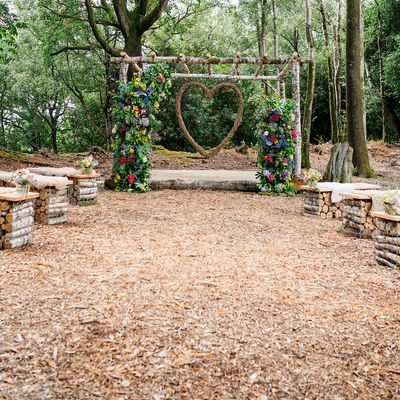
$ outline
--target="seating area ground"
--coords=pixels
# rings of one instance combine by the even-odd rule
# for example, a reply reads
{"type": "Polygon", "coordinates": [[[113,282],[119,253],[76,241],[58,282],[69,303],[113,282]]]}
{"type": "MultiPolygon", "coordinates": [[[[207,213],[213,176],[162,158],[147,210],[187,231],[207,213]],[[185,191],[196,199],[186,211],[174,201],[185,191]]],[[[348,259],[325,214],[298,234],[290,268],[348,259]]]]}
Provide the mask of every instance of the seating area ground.
{"type": "Polygon", "coordinates": [[[323,221],[302,215],[302,196],[287,198],[263,196],[251,193],[166,190],[137,195],[124,193],[102,192],[97,206],[71,208],[68,224],[57,226],[36,225],[33,244],[24,248],[0,252],[0,398],[9,399],[275,399],[371,399],[400,397],[400,272],[375,264],[372,241],[346,237],[340,234],[340,221],[323,221]]]}

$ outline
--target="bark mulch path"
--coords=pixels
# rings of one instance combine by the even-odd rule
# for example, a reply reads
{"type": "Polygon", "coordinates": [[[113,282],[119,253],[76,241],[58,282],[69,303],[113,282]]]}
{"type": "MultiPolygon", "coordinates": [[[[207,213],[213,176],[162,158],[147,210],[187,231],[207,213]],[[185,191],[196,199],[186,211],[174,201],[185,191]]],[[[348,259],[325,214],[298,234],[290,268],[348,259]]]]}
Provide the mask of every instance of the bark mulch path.
{"type": "Polygon", "coordinates": [[[340,223],[309,218],[301,215],[301,198],[278,198],[246,193],[191,191],[154,191],[144,195],[102,192],[98,206],[72,207],[69,224],[56,227],[36,225],[33,245],[17,250],[0,252],[0,399],[277,399],[367,399],[400,398],[400,273],[375,264],[371,241],[344,237],[338,230],[340,223]]]}

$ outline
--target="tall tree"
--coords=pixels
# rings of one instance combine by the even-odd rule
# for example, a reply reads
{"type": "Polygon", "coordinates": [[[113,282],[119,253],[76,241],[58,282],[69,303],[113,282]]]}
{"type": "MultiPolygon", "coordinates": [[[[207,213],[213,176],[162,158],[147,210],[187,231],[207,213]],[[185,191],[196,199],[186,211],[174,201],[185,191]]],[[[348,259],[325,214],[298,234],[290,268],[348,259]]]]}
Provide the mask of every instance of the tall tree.
{"type": "Polygon", "coordinates": [[[353,165],[357,168],[358,176],[371,177],[374,173],[370,165],[367,144],[366,134],[364,120],[364,101],[363,62],[363,35],[361,31],[362,27],[361,0],[347,0],[346,33],[346,89],[346,109],[348,136],[349,142],[354,149],[353,156],[353,165]]]}
{"type": "Polygon", "coordinates": [[[308,65],[307,88],[306,96],[303,115],[302,138],[302,162],[304,168],[311,168],[309,153],[309,148],[311,132],[311,127],[313,106],[313,102],[315,86],[316,71],[314,38],[312,28],[312,9],[311,0],[306,0],[305,4],[306,6],[306,33],[308,49],[308,57],[311,61],[308,65]]]}
{"type": "Polygon", "coordinates": [[[377,51],[379,67],[379,88],[381,104],[382,129],[382,141],[384,142],[386,138],[386,118],[385,95],[384,72],[383,56],[382,52],[383,40],[383,25],[380,1],[379,0],[375,0],[375,2],[377,9],[378,30],[377,37],[377,51]]]}
{"type": "MultiPolygon", "coordinates": [[[[45,4],[44,5],[49,11],[65,19],[86,20],[89,24],[93,34],[97,42],[105,52],[112,56],[120,56],[121,50],[131,56],[142,56],[143,34],[151,28],[161,16],[169,0],[137,0],[133,1],[125,0],[102,0],[95,3],[91,0],[84,0],[84,9],[80,9],[78,15],[73,14],[55,9],[45,4]],[[117,45],[121,43],[121,48],[117,45]],[[113,30],[109,32],[108,28],[113,30]]],[[[76,46],[70,50],[89,49],[92,45],[76,46]]],[[[68,9],[68,2],[64,0],[61,4],[68,9]]]]}
{"type": "Polygon", "coordinates": [[[334,77],[334,62],[333,47],[330,42],[328,27],[328,17],[322,0],[318,0],[318,5],[322,20],[323,35],[324,39],[324,44],[326,52],[327,67],[328,75],[328,82],[329,104],[330,119],[331,129],[331,138],[333,144],[339,142],[339,133],[338,114],[337,110],[339,105],[337,104],[337,100],[336,89],[334,77]]]}

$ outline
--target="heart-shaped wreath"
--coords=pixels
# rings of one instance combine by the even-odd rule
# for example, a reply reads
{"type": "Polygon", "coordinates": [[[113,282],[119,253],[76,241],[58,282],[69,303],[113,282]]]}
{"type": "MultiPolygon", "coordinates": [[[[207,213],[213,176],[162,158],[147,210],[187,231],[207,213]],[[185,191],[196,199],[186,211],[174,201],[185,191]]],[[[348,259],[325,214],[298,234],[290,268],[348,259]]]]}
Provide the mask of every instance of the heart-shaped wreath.
{"type": "Polygon", "coordinates": [[[179,125],[192,147],[200,154],[206,158],[210,158],[214,156],[222,149],[226,146],[237,130],[242,121],[244,105],[243,98],[241,92],[234,84],[228,83],[221,83],[211,89],[198,82],[190,82],[185,84],[179,89],[176,100],[176,112],[179,124],[179,125]],[[230,131],[220,144],[213,148],[208,150],[205,149],[197,143],[189,132],[185,124],[183,117],[181,104],[184,93],[187,90],[192,87],[198,87],[202,89],[208,100],[211,100],[217,91],[224,89],[232,89],[238,100],[239,105],[236,118],[230,131]]]}

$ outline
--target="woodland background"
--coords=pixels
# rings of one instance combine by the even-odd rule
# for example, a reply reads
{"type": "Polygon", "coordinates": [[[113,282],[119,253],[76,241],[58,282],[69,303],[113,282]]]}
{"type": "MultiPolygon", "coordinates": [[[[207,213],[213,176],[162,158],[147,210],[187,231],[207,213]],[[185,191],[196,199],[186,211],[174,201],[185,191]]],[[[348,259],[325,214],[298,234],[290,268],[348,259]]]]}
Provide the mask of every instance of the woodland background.
{"type": "MultiPolygon", "coordinates": [[[[84,3],[74,0],[17,0],[0,4],[0,147],[28,152],[50,149],[55,152],[72,152],[88,150],[96,146],[108,150],[112,137],[112,112],[113,96],[119,77],[118,66],[109,64],[109,56],[95,38],[87,20],[84,3]]],[[[182,52],[192,56],[234,56],[238,50],[244,56],[277,55],[290,56],[296,51],[303,59],[308,56],[305,21],[305,2],[298,0],[283,0],[276,3],[268,0],[222,1],[169,0],[162,14],[141,36],[143,53],[155,52],[161,56],[176,55],[182,52]]],[[[361,4],[364,18],[365,102],[368,138],[397,144],[400,136],[400,62],[400,2],[396,0],[368,0],[361,4]]],[[[313,10],[312,25],[316,54],[316,77],[310,143],[334,142],[346,137],[345,72],[345,3],[340,1],[318,1],[310,3],[313,10]],[[329,85],[336,88],[338,101],[334,111],[329,105],[329,85]],[[338,132],[334,135],[331,128],[330,112],[338,116],[338,132]]],[[[199,92],[193,91],[187,96],[184,111],[190,129],[194,130],[197,141],[204,146],[214,146],[228,132],[235,117],[235,106],[229,106],[225,93],[221,93],[211,105],[204,103],[198,111],[202,100],[199,92]]],[[[172,150],[192,150],[180,132],[175,115],[175,95],[183,81],[175,80],[170,97],[161,106],[162,111],[159,116],[163,126],[154,141],[172,150]]],[[[239,81],[238,85],[245,99],[245,113],[243,123],[233,140],[233,145],[255,145],[256,122],[254,97],[269,91],[259,82],[239,81]]],[[[93,2],[99,29],[107,42],[117,46],[121,40],[121,32],[107,18],[107,1],[93,2]]],[[[302,101],[306,100],[307,66],[301,69],[302,101]]],[[[254,68],[242,66],[241,73],[254,73],[254,68]]],[[[149,9],[157,6],[157,1],[148,1],[149,9]]],[[[286,92],[290,98],[290,78],[286,92]]],[[[274,74],[273,66],[268,73],[274,74]]]]}

